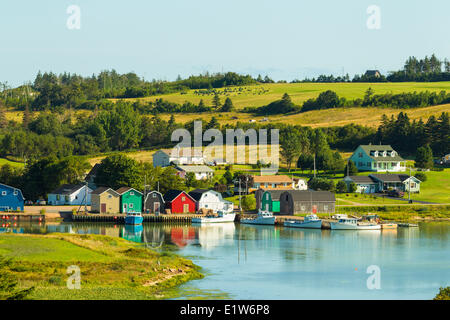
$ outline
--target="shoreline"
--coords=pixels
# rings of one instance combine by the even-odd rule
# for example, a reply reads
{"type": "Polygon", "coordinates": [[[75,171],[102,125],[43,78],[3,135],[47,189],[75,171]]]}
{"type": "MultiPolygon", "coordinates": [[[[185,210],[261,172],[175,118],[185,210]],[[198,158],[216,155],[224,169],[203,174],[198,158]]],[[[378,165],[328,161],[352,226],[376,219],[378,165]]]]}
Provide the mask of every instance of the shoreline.
{"type": "Polygon", "coordinates": [[[188,259],[167,250],[158,251],[142,247],[137,244],[124,239],[101,235],[87,235],[54,233],[47,235],[25,234],[5,234],[0,234],[0,255],[13,258],[13,263],[9,271],[18,278],[22,288],[35,287],[28,299],[39,300],[74,300],[97,299],[120,300],[158,300],[175,298],[178,292],[177,287],[192,280],[201,279],[205,276],[199,272],[201,268],[188,259]],[[67,280],[71,276],[67,272],[69,266],[79,266],[81,281],[81,290],[71,290],[67,288],[67,280]]]}

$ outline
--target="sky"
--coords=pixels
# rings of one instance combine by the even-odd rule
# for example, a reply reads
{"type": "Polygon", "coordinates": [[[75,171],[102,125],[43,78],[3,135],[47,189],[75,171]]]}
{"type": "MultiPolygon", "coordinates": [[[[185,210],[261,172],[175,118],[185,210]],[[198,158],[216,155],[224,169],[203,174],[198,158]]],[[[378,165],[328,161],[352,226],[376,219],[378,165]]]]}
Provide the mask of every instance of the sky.
{"type": "Polygon", "coordinates": [[[174,80],[179,74],[183,77],[208,71],[215,72],[232,71],[245,74],[269,76],[275,80],[290,80],[327,74],[341,75],[347,73],[351,75],[364,73],[368,69],[378,69],[383,73],[401,69],[408,56],[422,57],[434,53],[440,58],[450,58],[450,1],[446,0],[276,0],[126,0],[38,0],[1,0],[0,5],[0,81],[16,86],[33,80],[38,71],[67,72],[88,76],[106,69],[114,69],[120,73],[133,72],[146,79],[174,80]],[[80,29],[68,29],[67,22],[74,14],[66,11],[72,4],[80,9],[80,29]],[[372,4],[379,8],[379,19],[366,11],[372,4]],[[367,20],[380,22],[380,29],[369,29],[367,20]]]}

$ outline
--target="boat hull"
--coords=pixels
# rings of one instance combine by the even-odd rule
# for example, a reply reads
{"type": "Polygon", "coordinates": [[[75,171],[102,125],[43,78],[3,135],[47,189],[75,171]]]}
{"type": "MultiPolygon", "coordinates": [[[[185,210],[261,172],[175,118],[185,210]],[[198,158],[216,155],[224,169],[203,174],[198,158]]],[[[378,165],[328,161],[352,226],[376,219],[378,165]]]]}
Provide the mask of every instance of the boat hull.
{"type": "Polygon", "coordinates": [[[344,223],[336,222],[331,222],[330,224],[331,230],[381,230],[381,226],[379,225],[356,225],[344,223]]]}
{"type": "Polygon", "coordinates": [[[396,224],[381,224],[381,229],[386,230],[393,229],[397,229],[398,225],[396,224]]]}
{"type": "Polygon", "coordinates": [[[125,219],[125,224],[132,225],[139,225],[143,223],[143,217],[141,216],[126,216],[125,219]]]}
{"type": "Polygon", "coordinates": [[[234,222],[235,218],[235,214],[228,214],[222,217],[210,217],[192,218],[191,222],[193,223],[200,224],[222,223],[225,223],[234,222]]]}
{"type": "Polygon", "coordinates": [[[315,221],[309,221],[305,222],[299,221],[285,221],[284,224],[285,227],[299,228],[312,229],[321,229],[322,227],[322,220],[319,220],[315,221]]]}
{"type": "Polygon", "coordinates": [[[275,221],[276,219],[275,217],[272,217],[268,218],[264,218],[248,219],[244,219],[240,220],[240,223],[245,224],[265,225],[275,225],[275,221]]]}

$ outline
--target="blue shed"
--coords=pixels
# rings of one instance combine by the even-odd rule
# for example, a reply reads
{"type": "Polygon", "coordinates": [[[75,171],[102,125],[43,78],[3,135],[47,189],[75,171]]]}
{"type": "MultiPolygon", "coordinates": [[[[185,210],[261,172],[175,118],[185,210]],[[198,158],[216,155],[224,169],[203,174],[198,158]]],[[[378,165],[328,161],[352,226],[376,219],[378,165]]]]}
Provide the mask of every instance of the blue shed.
{"type": "Polygon", "coordinates": [[[0,211],[24,211],[24,198],[21,190],[10,186],[6,185],[0,183],[0,211]]]}

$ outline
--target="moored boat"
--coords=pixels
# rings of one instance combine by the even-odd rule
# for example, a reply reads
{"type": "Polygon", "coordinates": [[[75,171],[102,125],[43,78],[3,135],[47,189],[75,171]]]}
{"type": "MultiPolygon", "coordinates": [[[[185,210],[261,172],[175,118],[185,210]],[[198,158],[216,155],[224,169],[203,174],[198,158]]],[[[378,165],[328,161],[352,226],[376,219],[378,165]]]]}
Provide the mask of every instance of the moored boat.
{"type": "Polygon", "coordinates": [[[275,223],[276,218],[274,217],[272,212],[268,211],[261,211],[261,209],[258,213],[257,217],[253,219],[242,219],[241,218],[240,223],[247,224],[269,225],[274,225],[275,223]]]}
{"type": "Polygon", "coordinates": [[[288,220],[284,222],[284,226],[287,227],[301,228],[316,229],[321,229],[322,225],[322,220],[315,214],[310,214],[305,217],[303,221],[297,220],[288,220]]]}
{"type": "Polygon", "coordinates": [[[143,218],[141,214],[142,213],[130,213],[132,212],[128,213],[127,214],[125,218],[125,224],[132,225],[139,225],[143,223],[143,218]]]}
{"type": "Polygon", "coordinates": [[[332,230],[381,230],[381,226],[379,224],[371,223],[364,223],[358,222],[358,219],[352,218],[342,218],[337,221],[329,223],[332,230]]]}
{"type": "Polygon", "coordinates": [[[382,223],[381,225],[381,229],[385,230],[388,229],[397,229],[398,225],[395,223],[382,223]]]}
{"type": "Polygon", "coordinates": [[[223,212],[219,211],[217,215],[197,218],[192,218],[191,222],[197,224],[221,223],[230,222],[234,222],[235,218],[235,213],[231,213],[223,212]]]}

